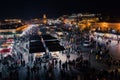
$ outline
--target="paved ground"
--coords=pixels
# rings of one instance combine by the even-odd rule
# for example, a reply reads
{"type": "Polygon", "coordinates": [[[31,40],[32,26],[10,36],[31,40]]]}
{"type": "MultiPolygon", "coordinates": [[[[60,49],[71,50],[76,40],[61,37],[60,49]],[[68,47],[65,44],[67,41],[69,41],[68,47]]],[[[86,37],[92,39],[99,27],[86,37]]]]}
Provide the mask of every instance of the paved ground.
{"type": "MultiPolygon", "coordinates": [[[[109,48],[110,52],[108,53],[114,58],[112,59],[119,60],[120,60],[120,42],[119,45],[117,40],[111,40],[111,42],[109,44],[109,48]]],[[[103,39],[99,38],[98,41],[99,42],[102,44],[104,44],[109,40],[107,39],[103,39]]]]}
{"type": "Polygon", "coordinates": [[[120,44],[117,44],[113,46],[110,46],[110,53],[113,58],[113,59],[120,60],[120,44]]]}
{"type": "MultiPolygon", "coordinates": [[[[82,52],[81,51],[81,55],[83,55],[83,59],[86,59],[90,61],[91,63],[91,67],[93,67],[99,70],[102,69],[106,69],[108,70],[109,68],[110,67],[105,64],[101,63],[100,63],[95,60],[95,54],[91,54],[89,57],[89,53],[91,49],[92,48],[85,47],[84,48],[81,44],[77,45],[74,43],[69,45],[79,46],[80,47],[82,52]]],[[[76,53],[74,49],[71,48],[71,51],[66,50],[65,52],[53,52],[56,53],[58,55],[58,59],[62,60],[62,64],[63,63],[67,60],[67,53],[71,54],[70,55],[69,61],[70,60],[72,60],[77,58],[79,54],[76,53]]],[[[27,42],[23,42],[22,44],[20,41],[20,45],[14,45],[15,49],[18,53],[22,53],[23,55],[23,59],[24,57],[26,64],[28,61],[28,55],[29,57],[28,52],[28,50],[26,48],[27,42]],[[23,50],[24,49],[26,50],[23,50]]],[[[120,56],[120,52],[119,45],[120,47],[119,43],[118,45],[116,41],[112,41],[109,47],[110,49],[111,54],[110,52],[110,54],[114,57],[119,58],[120,56]]],[[[26,80],[27,75],[27,71],[26,67],[20,67],[19,72],[19,79],[22,80],[26,80]]],[[[40,80],[46,80],[47,78],[45,74],[46,74],[45,70],[43,69],[43,65],[46,63],[42,63],[42,67],[39,71],[38,76],[39,74],[38,78],[39,76],[40,80]]],[[[58,64],[56,69],[55,67],[53,71],[54,71],[55,79],[58,80],[58,79],[60,75],[60,69],[58,64]]],[[[74,73],[79,73],[79,71],[77,71],[77,70],[73,68],[73,70],[71,71],[67,71],[67,74],[68,72],[71,76],[72,75],[74,71],[74,73]]],[[[105,40],[100,39],[98,40],[102,43],[104,43],[107,41],[105,40]]],[[[64,39],[61,43],[65,44],[65,43],[68,41],[64,39]]],[[[5,72],[3,73],[7,75],[7,72],[2,71],[5,72]]],[[[32,78],[30,79],[32,80],[32,78]]]]}

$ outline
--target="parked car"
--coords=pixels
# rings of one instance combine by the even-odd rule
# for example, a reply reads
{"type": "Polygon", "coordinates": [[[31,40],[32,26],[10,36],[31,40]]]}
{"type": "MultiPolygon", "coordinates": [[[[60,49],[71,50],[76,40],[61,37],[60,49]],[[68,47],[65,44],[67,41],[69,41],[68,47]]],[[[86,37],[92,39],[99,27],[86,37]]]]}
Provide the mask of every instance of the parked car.
{"type": "Polygon", "coordinates": [[[83,42],[83,46],[86,47],[87,47],[91,46],[91,42],[86,40],[86,41],[83,42]]]}

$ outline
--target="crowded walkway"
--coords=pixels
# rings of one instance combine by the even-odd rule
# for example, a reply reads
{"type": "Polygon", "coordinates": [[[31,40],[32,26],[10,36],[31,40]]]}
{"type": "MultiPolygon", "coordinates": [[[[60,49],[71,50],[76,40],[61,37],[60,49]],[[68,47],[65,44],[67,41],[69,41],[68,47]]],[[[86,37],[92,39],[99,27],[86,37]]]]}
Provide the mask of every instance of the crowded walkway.
{"type": "Polygon", "coordinates": [[[13,56],[10,56],[1,60],[0,61],[0,80],[119,80],[120,76],[119,69],[120,65],[120,61],[114,61],[110,55],[109,53],[108,44],[102,45],[98,42],[91,39],[89,39],[90,34],[88,33],[70,32],[66,32],[69,33],[63,36],[65,37],[60,39],[61,45],[65,47],[65,50],[63,51],[51,52],[51,54],[58,56],[45,61],[44,61],[42,57],[38,56],[37,58],[34,54],[32,54],[32,58],[29,59],[29,49],[28,45],[29,39],[25,37],[27,36],[22,37],[18,37],[18,38],[13,40],[15,41],[12,52],[13,56]],[[85,40],[90,40],[91,44],[91,46],[87,47],[83,46],[84,39],[85,40]]]}

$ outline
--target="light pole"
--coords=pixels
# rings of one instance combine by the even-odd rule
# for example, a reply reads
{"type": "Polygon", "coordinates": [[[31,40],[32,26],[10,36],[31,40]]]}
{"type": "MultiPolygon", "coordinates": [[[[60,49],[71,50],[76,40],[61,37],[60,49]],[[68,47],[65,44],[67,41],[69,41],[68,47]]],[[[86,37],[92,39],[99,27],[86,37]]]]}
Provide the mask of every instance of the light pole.
{"type": "Polygon", "coordinates": [[[118,36],[119,30],[117,30],[117,39],[119,45],[119,40],[118,36]]]}

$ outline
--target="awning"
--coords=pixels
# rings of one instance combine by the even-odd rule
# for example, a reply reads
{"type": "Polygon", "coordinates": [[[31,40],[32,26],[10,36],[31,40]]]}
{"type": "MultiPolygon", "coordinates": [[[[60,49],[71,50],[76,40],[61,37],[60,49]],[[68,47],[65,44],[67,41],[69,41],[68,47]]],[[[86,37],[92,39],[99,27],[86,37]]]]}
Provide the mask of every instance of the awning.
{"type": "Polygon", "coordinates": [[[45,40],[53,40],[58,39],[48,34],[46,35],[42,35],[42,38],[45,40]]]}
{"type": "Polygon", "coordinates": [[[59,45],[59,41],[58,40],[56,41],[45,41],[46,46],[52,46],[59,45]]]}
{"type": "Polygon", "coordinates": [[[30,42],[29,47],[30,47],[29,52],[30,53],[43,52],[45,52],[45,49],[41,41],[33,41],[35,42],[30,42]]]}
{"type": "Polygon", "coordinates": [[[50,46],[48,47],[50,52],[58,51],[62,51],[66,49],[62,46],[56,46],[52,47],[54,46],[50,46]]]}
{"type": "Polygon", "coordinates": [[[38,46],[33,46],[35,47],[30,47],[29,52],[29,53],[33,53],[44,52],[46,51],[44,47],[38,46]]]}
{"type": "Polygon", "coordinates": [[[47,49],[46,48],[47,46],[48,50],[51,52],[52,51],[61,51],[66,49],[62,46],[61,46],[59,42],[61,41],[57,40],[58,39],[52,36],[47,34],[48,35],[40,35],[42,36],[38,35],[35,35],[30,37],[29,49],[29,53],[35,53],[42,52],[46,52],[47,49]],[[45,42],[46,47],[44,46],[44,45],[41,40],[42,37],[44,41],[45,42]]]}
{"type": "Polygon", "coordinates": [[[6,43],[13,43],[15,41],[12,39],[7,39],[6,43]]]}
{"type": "Polygon", "coordinates": [[[29,45],[31,47],[39,46],[43,46],[42,42],[40,41],[33,41],[35,42],[30,42],[29,45]]]}
{"type": "Polygon", "coordinates": [[[41,39],[40,35],[32,35],[34,36],[31,35],[29,39],[30,40],[41,40],[41,39]]]}
{"type": "Polygon", "coordinates": [[[10,48],[8,49],[4,49],[0,50],[0,53],[6,53],[10,52],[11,49],[10,48]]]}
{"type": "Polygon", "coordinates": [[[10,35],[14,33],[11,32],[0,32],[1,35],[10,35]]]}
{"type": "Polygon", "coordinates": [[[56,46],[48,46],[49,51],[51,52],[58,51],[62,51],[66,49],[64,47],[59,45],[54,45],[56,46]]]}

